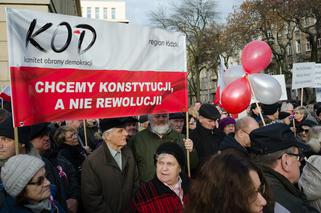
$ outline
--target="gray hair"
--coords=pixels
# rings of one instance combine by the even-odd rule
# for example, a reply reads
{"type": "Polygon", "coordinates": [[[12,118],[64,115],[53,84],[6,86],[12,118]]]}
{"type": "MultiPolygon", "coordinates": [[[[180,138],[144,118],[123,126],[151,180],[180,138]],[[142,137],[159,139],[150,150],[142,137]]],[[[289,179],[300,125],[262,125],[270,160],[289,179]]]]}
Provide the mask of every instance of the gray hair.
{"type": "Polygon", "coordinates": [[[321,148],[321,126],[313,126],[315,127],[311,127],[309,130],[308,140],[307,145],[309,145],[314,152],[316,153],[320,152],[321,148]]]}
{"type": "Polygon", "coordinates": [[[283,102],[281,106],[281,107],[280,111],[285,112],[289,110],[289,108],[294,108],[292,103],[288,102],[287,104],[287,102],[283,102]]]}
{"type": "Polygon", "coordinates": [[[251,121],[256,122],[258,122],[255,119],[249,116],[244,116],[246,117],[243,117],[237,120],[236,123],[235,128],[235,132],[239,131],[240,130],[247,130],[248,132],[248,126],[251,121]]]}

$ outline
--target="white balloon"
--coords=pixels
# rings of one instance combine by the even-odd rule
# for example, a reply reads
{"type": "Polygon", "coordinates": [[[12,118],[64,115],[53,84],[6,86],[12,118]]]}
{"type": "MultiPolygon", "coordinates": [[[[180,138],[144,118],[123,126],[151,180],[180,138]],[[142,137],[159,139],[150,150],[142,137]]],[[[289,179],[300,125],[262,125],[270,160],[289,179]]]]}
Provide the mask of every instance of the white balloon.
{"type": "Polygon", "coordinates": [[[245,75],[245,73],[242,66],[240,65],[235,66],[231,67],[224,72],[224,77],[223,77],[225,85],[227,85],[233,81],[238,79],[245,75]]]}
{"type": "Polygon", "coordinates": [[[250,82],[256,99],[260,102],[264,104],[273,104],[279,101],[280,97],[281,99],[282,91],[281,86],[277,80],[271,76],[266,74],[260,73],[256,74],[253,74],[249,75],[250,82]]]}

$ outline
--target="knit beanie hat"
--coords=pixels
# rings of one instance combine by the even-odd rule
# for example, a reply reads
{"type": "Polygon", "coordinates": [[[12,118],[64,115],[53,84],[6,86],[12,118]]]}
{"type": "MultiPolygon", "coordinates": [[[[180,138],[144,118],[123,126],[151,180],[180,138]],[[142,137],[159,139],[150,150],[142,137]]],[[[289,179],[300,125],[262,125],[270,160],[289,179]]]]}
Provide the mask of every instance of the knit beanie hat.
{"type": "Polygon", "coordinates": [[[170,154],[174,156],[178,162],[181,168],[184,168],[185,164],[185,155],[183,149],[177,144],[173,142],[165,142],[160,145],[156,151],[156,155],[165,154],[170,154]]]}
{"type": "Polygon", "coordinates": [[[7,193],[13,197],[15,197],[26,187],[28,183],[32,178],[41,168],[45,166],[44,162],[40,159],[34,156],[24,154],[20,154],[10,158],[1,169],[1,178],[4,187],[7,193]]]}
{"type": "Polygon", "coordinates": [[[234,119],[230,117],[228,117],[221,119],[219,122],[219,128],[222,130],[224,130],[225,127],[230,124],[234,124],[235,126],[236,122],[235,119],[234,119]]]}

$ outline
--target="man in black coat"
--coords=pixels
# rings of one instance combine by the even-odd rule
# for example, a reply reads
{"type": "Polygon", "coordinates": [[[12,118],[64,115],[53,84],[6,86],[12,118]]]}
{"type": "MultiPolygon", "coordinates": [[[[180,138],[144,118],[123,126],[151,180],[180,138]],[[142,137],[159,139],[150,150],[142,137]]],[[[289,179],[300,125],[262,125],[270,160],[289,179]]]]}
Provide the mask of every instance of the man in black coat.
{"type": "Polygon", "coordinates": [[[293,185],[298,182],[300,175],[300,170],[301,160],[303,159],[302,150],[306,147],[302,143],[298,142],[290,129],[287,125],[279,123],[275,123],[252,131],[250,135],[252,145],[251,148],[251,152],[253,152],[255,162],[261,166],[266,179],[272,192],[272,199],[279,204],[286,208],[290,213],[315,213],[319,211],[310,206],[307,202],[305,195],[293,185]]]}
{"type": "Polygon", "coordinates": [[[220,150],[223,152],[230,151],[232,150],[237,152],[243,156],[248,156],[248,148],[250,148],[251,144],[251,142],[249,134],[255,129],[259,128],[258,122],[253,118],[249,116],[247,116],[237,120],[235,127],[235,133],[234,137],[229,135],[226,136],[223,140],[220,146],[220,150]]]}
{"type": "Polygon", "coordinates": [[[203,104],[199,110],[199,121],[197,124],[197,126],[191,133],[190,139],[192,140],[197,151],[200,163],[202,164],[212,155],[219,151],[220,144],[223,139],[225,135],[222,131],[217,128],[218,124],[217,122],[220,117],[220,112],[216,109],[215,105],[207,104],[203,104]]]}

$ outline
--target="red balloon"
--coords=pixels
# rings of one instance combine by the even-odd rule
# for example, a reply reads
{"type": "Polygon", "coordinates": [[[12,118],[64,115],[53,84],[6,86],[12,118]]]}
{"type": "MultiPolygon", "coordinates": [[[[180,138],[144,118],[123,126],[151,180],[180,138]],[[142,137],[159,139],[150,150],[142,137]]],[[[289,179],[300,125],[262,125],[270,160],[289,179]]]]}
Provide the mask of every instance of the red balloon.
{"type": "Polygon", "coordinates": [[[246,109],[250,103],[251,97],[251,91],[250,86],[248,80],[244,77],[243,77],[232,82],[225,87],[222,93],[221,99],[222,107],[228,112],[234,114],[239,113],[246,109]]]}
{"type": "Polygon", "coordinates": [[[241,61],[245,72],[250,74],[253,73],[257,73],[265,69],[270,63],[272,59],[272,51],[270,47],[266,42],[262,41],[255,40],[247,44],[243,49],[241,56],[241,61]]]}

